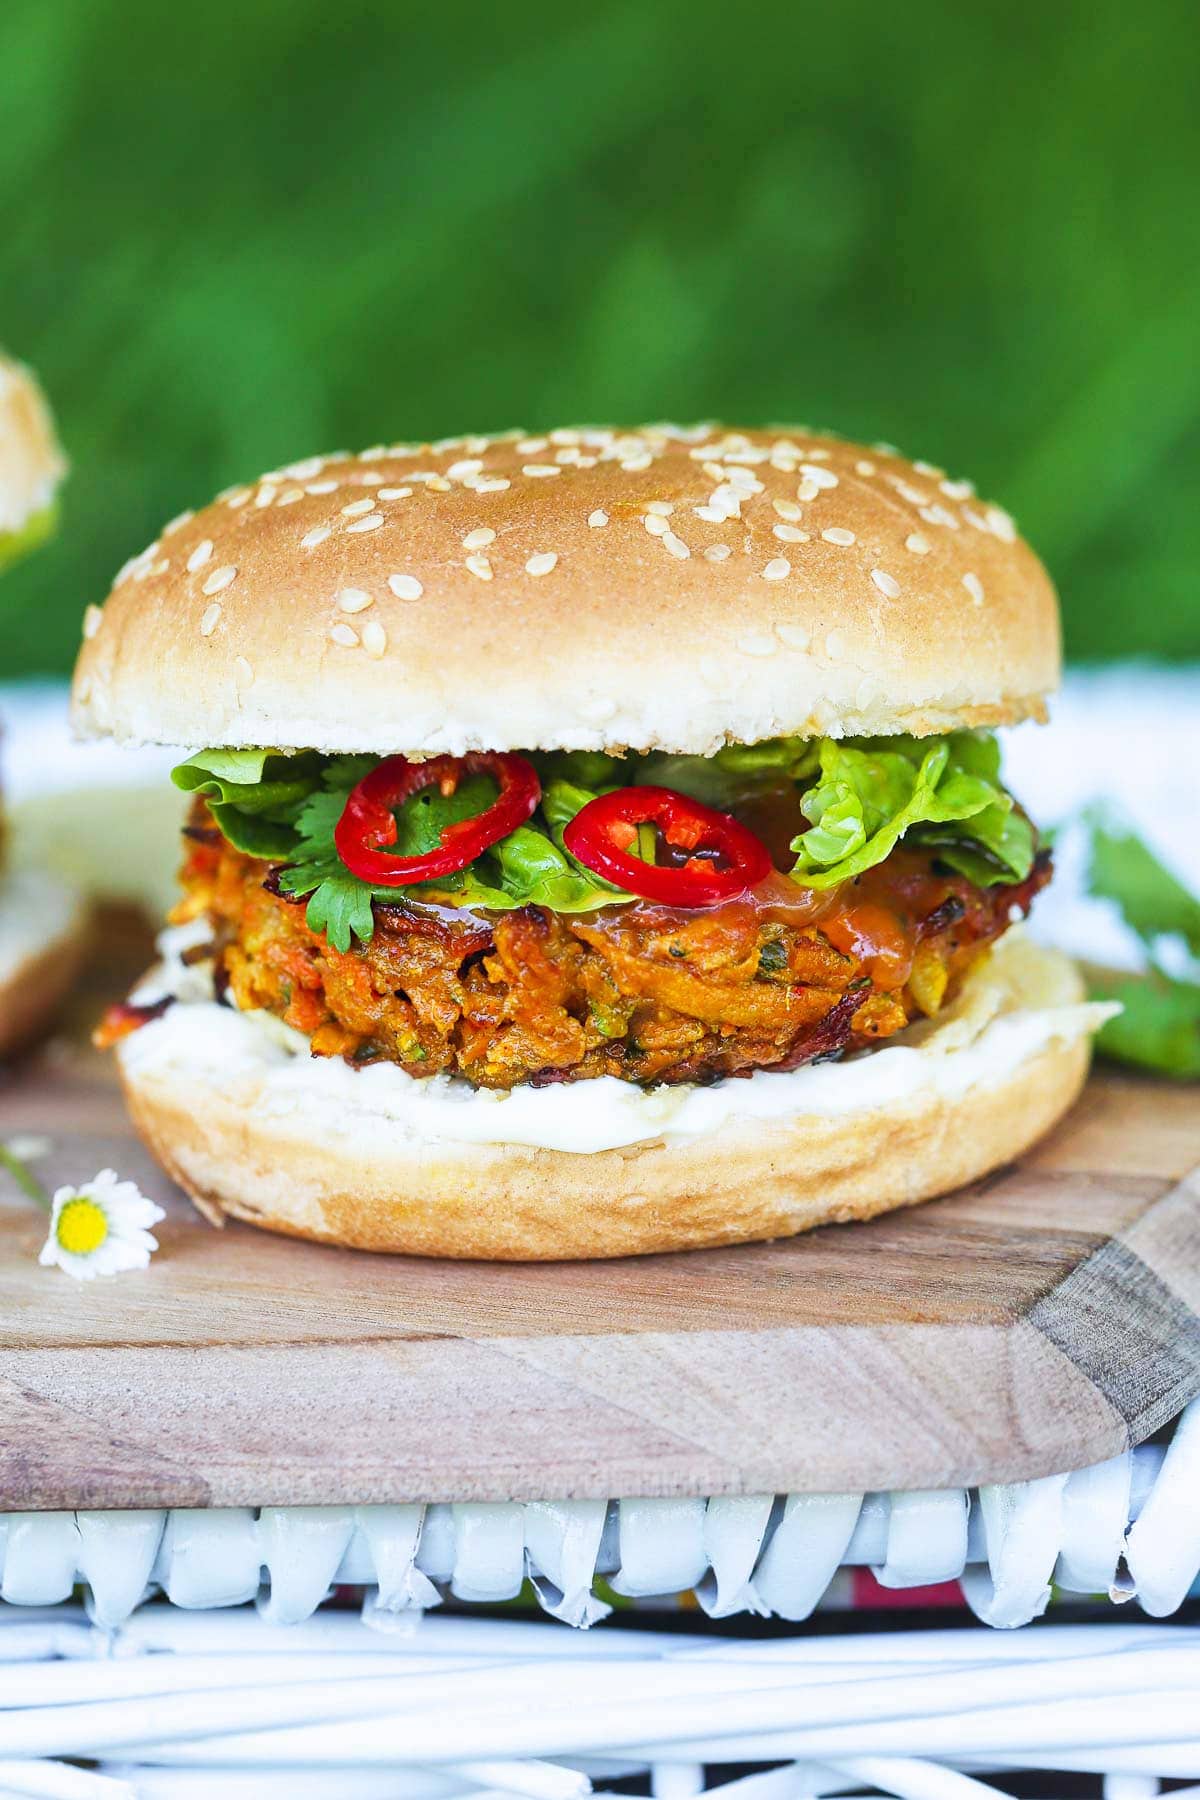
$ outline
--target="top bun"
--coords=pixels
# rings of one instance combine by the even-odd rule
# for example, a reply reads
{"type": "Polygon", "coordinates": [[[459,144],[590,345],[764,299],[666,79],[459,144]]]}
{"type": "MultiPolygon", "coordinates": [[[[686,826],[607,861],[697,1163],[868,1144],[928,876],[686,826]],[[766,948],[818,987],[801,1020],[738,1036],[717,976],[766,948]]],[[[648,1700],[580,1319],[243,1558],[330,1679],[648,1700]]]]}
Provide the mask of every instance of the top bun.
{"type": "Polygon", "coordinates": [[[58,443],[48,406],[31,371],[0,353],[0,534],[18,533],[50,505],[57,485],[67,468],[58,443]]]}
{"type": "Polygon", "coordinates": [[[430,755],[480,749],[623,748],[709,754],[727,742],[753,742],[779,735],[927,733],[1039,717],[1060,670],[1057,599],[1045,571],[1005,514],[929,465],[800,429],[653,428],[634,432],[588,429],[458,439],[308,459],[226,492],[199,514],[185,514],[121,571],[105,608],[89,607],[72,700],[77,731],[126,741],[430,755]]]}

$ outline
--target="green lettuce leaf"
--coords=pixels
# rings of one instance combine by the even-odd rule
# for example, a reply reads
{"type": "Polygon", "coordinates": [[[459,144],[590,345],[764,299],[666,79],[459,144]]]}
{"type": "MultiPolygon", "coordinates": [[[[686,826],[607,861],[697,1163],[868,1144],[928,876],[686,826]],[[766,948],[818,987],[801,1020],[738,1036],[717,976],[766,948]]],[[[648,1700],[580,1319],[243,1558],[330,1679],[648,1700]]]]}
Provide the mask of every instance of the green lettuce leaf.
{"type": "Polygon", "coordinates": [[[819,740],[819,778],[800,803],[811,827],[791,842],[798,859],[793,874],[805,884],[821,889],[854,877],[883,861],[907,833],[917,842],[937,847],[939,857],[986,885],[1025,877],[1033,863],[1034,833],[998,781],[999,751],[993,739],[963,732],[937,739],[819,740]]]}
{"type": "Polygon", "coordinates": [[[321,779],[322,759],[315,752],[292,756],[266,750],[211,750],[200,753],[172,770],[172,782],[183,791],[205,799],[215,822],[231,845],[247,854],[271,861],[290,857],[297,845],[295,823],[298,810],[321,779]]]}

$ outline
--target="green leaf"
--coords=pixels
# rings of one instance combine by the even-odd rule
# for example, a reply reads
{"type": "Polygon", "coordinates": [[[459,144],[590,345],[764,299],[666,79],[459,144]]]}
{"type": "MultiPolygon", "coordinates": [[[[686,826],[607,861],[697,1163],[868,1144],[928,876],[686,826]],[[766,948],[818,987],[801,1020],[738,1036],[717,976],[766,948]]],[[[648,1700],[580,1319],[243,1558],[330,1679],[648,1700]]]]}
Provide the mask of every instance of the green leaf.
{"type": "Polygon", "coordinates": [[[658,785],[674,789],[704,804],[726,811],[733,810],[741,800],[768,787],[805,780],[818,770],[818,741],[783,738],[752,745],[727,745],[711,757],[683,756],[654,753],[636,759],[636,768],[626,779],[638,785],[658,785]]]}
{"type": "Polygon", "coordinates": [[[793,874],[805,884],[822,889],[859,875],[884,860],[907,833],[918,843],[936,846],[941,857],[983,884],[1023,879],[1032,865],[1035,846],[1034,831],[998,782],[999,750],[992,738],[971,733],[958,733],[938,739],[819,740],[819,779],[800,802],[811,828],[791,842],[798,859],[793,874]]]}
{"type": "Polygon", "coordinates": [[[1099,1052],[1121,1062],[1178,1079],[1200,1079],[1200,985],[1175,979],[1156,969],[1143,975],[1110,973],[1089,969],[1089,994],[1094,999],[1119,1001],[1124,1011],[1105,1023],[1097,1039],[1099,1052]]]}
{"type": "Polygon", "coordinates": [[[1089,889],[1092,894],[1115,902],[1129,926],[1146,941],[1165,935],[1177,935],[1184,939],[1192,955],[1200,957],[1200,899],[1193,895],[1132,831],[1108,820],[1100,809],[1092,809],[1084,817],[1090,831],[1089,889]]]}
{"type": "Polygon", "coordinates": [[[322,758],[311,752],[291,756],[266,750],[214,750],[200,753],[172,770],[171,779],[178,788],[218,804],[236,807],[240,812],[284,816],[311,793],[322,776],[322,758]]]}

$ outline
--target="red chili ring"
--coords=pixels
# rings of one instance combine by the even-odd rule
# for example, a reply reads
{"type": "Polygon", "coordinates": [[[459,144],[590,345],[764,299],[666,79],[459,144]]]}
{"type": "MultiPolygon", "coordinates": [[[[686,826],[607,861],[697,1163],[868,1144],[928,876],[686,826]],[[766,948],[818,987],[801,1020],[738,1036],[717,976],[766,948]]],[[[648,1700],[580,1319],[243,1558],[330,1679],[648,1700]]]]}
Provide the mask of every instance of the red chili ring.
{"type": "Polygon", "coordinates": [[[668,905],[690,908],[711,906],[739,896],[767,877],[772,867],[769,851],[760,839],[729,814],[709,808],[673,790],[651,786],[621,788],[590,801],[566,826],[563,842],[578,862],[626,891],[668,905]],[[693,854],[682,866],[653,865],[629,853],[639,824],[656,824],[668,844],[680,850],[716,853],[726,866],[718,866],[693,854]]]}
{"type": "Polygon", "coordinates": [[[381,761],[350,793],[333,835],[340,860],[356,875],[375,886],[403,886],[456,873],[531,817],[539,802],[542,790],[536,771],[525,758],[508,753],[472,752],[461,757],[441,756],[419,763],[398,755],[381,761]],[[415,856],[389,856],[381,853],[398,838],[394,811],[415,793],[435,784],[452,794],[464,774],[489,773],[501,789],[495,802],[482,813],[443,828],[437,849],[415,856]]]}

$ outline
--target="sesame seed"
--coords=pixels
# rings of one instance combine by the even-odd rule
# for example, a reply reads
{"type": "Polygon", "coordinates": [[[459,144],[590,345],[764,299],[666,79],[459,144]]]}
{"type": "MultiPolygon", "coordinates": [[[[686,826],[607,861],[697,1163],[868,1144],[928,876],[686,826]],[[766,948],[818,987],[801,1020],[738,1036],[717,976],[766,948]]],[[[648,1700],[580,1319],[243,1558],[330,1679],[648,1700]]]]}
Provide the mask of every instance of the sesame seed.
{"type": "Polygon", "coordinates": [[[799,500],[805,502],[812,502],[818,498],[821,490],[819,484],[809,478],[804,478],[797,487],[797,495],[799,500]]]}
{"type": "Polygon", "coordinates": [[[664,548],[668,550],[672,556],[682,560],[690,557],[690,550],[686,543],[673,532],[668,531],[660,538],[664,548]]]}
{"type": "Polygon", "coordinates": [[[200,629],[201,635],[206,637],[212,635],[222,615],[222,609],[219,603],[215,602],[205,610],[200,622],[200,629]]]}
{"type": "Polygon", "coordinates": [[[351,518],[365,514],[374,510],[375,506],[375,501],[373,497],[368,497],[351,502],[341,509],[343,516],[351,518]]]}
{"type": "Polygon", "coordinates": [[[897,598],[901,591],[899,583],[887,572],[878,568],[871,570],[871,579],[877,589],[887,597],[893,599],[897,598]]]}
{"type": "Polygon", "coordinates": [[[838,477],[833,471],[812,463],[803,463],[800,470],[806,481],[814,483],[818,489],[832,489],[838,487],[838,477]]]}
{"type": "Polygon", "coordinates": [[[523,455],[533,455],[548,448],[549,440],[546,436],[519,439],[516,445],[517,451],[523,455]]]}
{"type": "Polygon", "coordinates": [[[194,516],[194,509],[186,509],[175,516],[163,527],[161,535],[169,535],[191,520],[194,516]]]}
{"type": "Polygon", "coordinates": [[[942,525],[950,529],[959,530],[959,522],[956,517],[940,504],[934,504],[920,509],[920,516],[928,523],[936,525],[942,525]]]}
{"type": "Polygon", "coordinates": [[[360,642],[358,632],[347,623],[338,622],[331,627],[328,635],[332,641],[344,647],[356,647],[360,642]]]}
{"type": "Polygon", "coordinates": [[[910,504],[919,507],[930,505],[930,498],[927,492],[916,487],[900,478],[895,478],[892,483],[897,493],[910,504]]]}
{"type": "Polygon", "coordinates": [[[283,489],[279,494],[278,505],[282,506],[294,504],[304,498],[304,489],[300,486],[290,486],[283,489]]]}
{"type": "Polygon", "coordinates": [[[471,554],[465,560],[465,566],[471,573],[481,580],[490,581],[493,576],[492,566],[486,556],[479,554],[471,554]]]}
{"type": "Polygon", "coordinates": [[[424,591],[422,583],[411,575],[400,573],[393,573],[387,579],[390,590],[397,598],[413,600],[420,598],[424,591]]]}
{"type": "Polygon", "coordinates": [[[949,498],[959,501],[968,499],[974,495],[975,491],[974,483],[969,480],[943,480],[940,484],[940,491],[949,498]]]}
{"type": "Polygon", "coordinates": [[[609,522],[609,514],[602,509],[598,508],[589,515],[587,523],[593,529],[604,528],[609,522]]]}
{"type": "Polygon", "coordinates": [[[472,551],[484,548],[495,540],[496,534],[493,529],[486,527],[479,527],[469,532],[462,540],[462,545],[465,550],[472,551]]]}
{"type": "Polygon", "coordinates": [[[363,625],[361,636],[362,646],[370,657],[377,659],[382,657],[387,647],[387,637],[385,629],[377,619],[370,619],[363,625]]]}
{"type": "Polygon", "coordinates": [[[651,536],[663,537],[670,534],[670,525],[660,514],[650,513],[643,516],[643,523],[646,530],[651,536]]]}
{"type": "Polygon", "coordinates": [[[848,547],[854,544],[856,540],[855,534],[847,529],[838,527],[831,527],[822,531],[821,536],[826,541],[839,546],[848,547]]]}
{"type": "Polygon", "coordinates": [[[202,590],[205,595],[212,595],[221,592],[233,582],[237,575],[237,567],[230,565],[223,565],[212,572],[207,578],[203,584],[202,590]]]}
{"type": "Polygon", "coordinates": [[[410,497],[413,491],[411,487],[401,486],[397,487],[382,487],[377,490],[377,499],[391,501],[410,497]]]}
{"type": "Polygon", "coordinates": [[[259,488],[254,500],[255,507],[261,509],[269,507],[276,498],[278,491],[278,487],[272,483],[267,483],[259,488]]]}
{"type": "Polygon", "coordinates": [[[774,510],[782,519],[793,522],[798,522],[803,516],[803,511],[800,505],[793,501],[776,499],[772,502],[774,510]]]}
{"type": "Polygon", "coordinates": [[[373,596],[364,590],[354,587],[348,587],[339,591],[336,597],[337,606],[344,612],[353,614],[364,610],[373,604],[373,596]]]}
{"type": "Polygon", "coordinates": [[[645,508],[648,513],[665,517],[670,517],[675,509],[674,504],[666,501],[650,501],[645,508]]]}
{"type": "Polygon", "coordinates": [[[313,496],[322,496],[336,491],[339,484],[336,480],[329,478],[309,483],[306,487],[306,492],[313,496]]]}
{"type": "Polygon", "coordinates": [[[89,640],[95,636],[102,622],[102,608],[91,603],[86,609],[83,618],[83,637],[89,640]]]}
{"type": "Polygon", "coordinates": [[[750,632],[739,636],[736,641],[736,649],[743,654],[760,657],[774,655],[776,648],[775,640],[770,634],[750,632]]]}
{"type": "Polygon", "coordinates": [[[876,472],[876,465],[872,462],[866,459],[861,459],[855,462],[855,470],[857,474],[863,477],[868,477],[873,476],[876,472]]]}
{"type": "Polygon", "coordinates": [[[354,520],[346,527],[347,533],[361,533],[373,530],[382,526],[385,522],[384,515],[375,510],[367,515],[354,520]]]}
{"type": "Polygon", "coordinates": [[[332,527],[325,525],[318,525],[309,530],[301,539],[301,547],[308,549],[315,547],[327,539],[331,534],[332,527]]]}
{"type": "Polygon", "coordinates": [[[810,642],[810,634],[805,628],[797,624],[786,622],[779,622],[774,627],[776,634],[783,643],[789,647],[803,651],[808,649],[810,642]]]}
{"type": "Polygon", "coordinates": [[[713,562],[720,562],[726,560],[731,554],[731,548],[727,545],[719,543],[707,547],[703,553],[706,559],[713,562]]]}
{"type": "Polygon", "coordinates": [[[197,544],[187,559],[186,566],[188,572],[196,572],[206,564],[211,559],[214,549],[213,541],[207,538],[197,544]]]}
{"type": "Polygon", "coordinates": [[[452,484],[443,477],[434,475],[430,478],[426,484],[429,491],[442,492],[451,492],[452,484]]]}
{"type": "Polygon", "coordinates": [[[507,478],[499,477],[481,477],[471,484],[476,492],[502,491],[508,489],[511,484],[507,478]]]}
{"type": "Polygon", "coordinates": [[[773,526],[773,535],[782,541],[794,543],[801,543],[810,541],[810,534],[796,525],[780,523],[773,526]]]}
{"type": "Polygon", "coordinates": [[[284,472],[297,481],[306,481],[320,473],[323,464],[321,456],[316,456],[293,463],[287,466],[284,472]]]}
{"type": "Polygon", "coordinates": [[[555,477],[561,474],[561,468],[555,464],[531,464],[523,465],[522,473],[528,477],[537,478],[555,477]]]}
{"type": "Polygon", "coordinates": [[[978,575],[972,572],[968,572],[962,576],[962,584],[969,594],[976,605],[982,605],[984,598],[984,592],[983,585],[978,575]]]}
{"type": "Polygon", "coordinates": [[[366,470],[358,473],[352,478],[357,484],[363,486],[378,487],[383,483],[384,477],[376,470],[366,470]]]}
{"type": "Polygon", "coordinates": [[[455,462],[447,468],[446,473],[448,479],[461,481],[480,472],[483,466],[482,461],[478,458],[466,458],[455,462]]]}
{"type": "Polygon", "coordinates": [[[928,477],[935,478],[941,478],[945,472],[939,467],[923,460],[916,460],[912,466],[916,471],[928,477]]]}
{"type": "Polygon", "coordinates": [[[778,557],[768,561],[763,570],[763,578],[769,581],[778,581],[786,579],[791,571],[791,564],[786,558],[778,557]]]}
{"type": "Polygon", "coordinates": [[[235,683],[239,688],[251,685],[254,679],[254,674],[252,666],[244,656],[239,655],[235,660],[235,683]]]}
{"type": "Polygon", "coordinates": [[[706,522],[719,523],[724,523],[730,515],[723,506],[713,505],[703,505],[692,508],[695,515],[706,522]]]}
{"type": "Polygon", "coordinates": [[[1002,540],[1010,543],[1015,541],[1016,533],[1015,522],[1007,512],[996,506],[989,506],[986,515],[989,527],[993,534],[1002,540]]]}
{"type": "Polygon", "coordinates": [[[535,577],[542,576],[551,572],[556,565],[558,560],[557,554],[552,552],[546,552],[533,554],[525,564],[526,572],[535,577]]]}
{"type": "Polygon", "coordinates": [[[225,496],[226,503],[230,509],[237,509],[245,505],[251,497],[253,490],[248,487],[239,487],[227,492],[225,496]]]}
{"type": "Polygon", "coordinates": [[[920,555],[929,554],[931,547],[929,541],[922,533],[912,533],[905,539],[905,546],[910,552],[920,555]]]}

